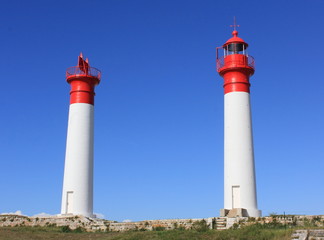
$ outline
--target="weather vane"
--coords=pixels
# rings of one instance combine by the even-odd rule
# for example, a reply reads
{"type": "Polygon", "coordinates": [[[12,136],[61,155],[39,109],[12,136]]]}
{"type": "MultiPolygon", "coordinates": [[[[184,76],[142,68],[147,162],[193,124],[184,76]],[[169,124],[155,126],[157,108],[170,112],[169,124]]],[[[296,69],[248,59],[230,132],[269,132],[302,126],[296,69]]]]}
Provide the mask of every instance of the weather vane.
{"type": "Polygon", "coordinates": [[[236,22],[236,18],[234,15],[234,24],[229,26],[234,28],[234,31],[236,31],[236,27],[240,27],[240,25],[237,25],[236,22]]]}

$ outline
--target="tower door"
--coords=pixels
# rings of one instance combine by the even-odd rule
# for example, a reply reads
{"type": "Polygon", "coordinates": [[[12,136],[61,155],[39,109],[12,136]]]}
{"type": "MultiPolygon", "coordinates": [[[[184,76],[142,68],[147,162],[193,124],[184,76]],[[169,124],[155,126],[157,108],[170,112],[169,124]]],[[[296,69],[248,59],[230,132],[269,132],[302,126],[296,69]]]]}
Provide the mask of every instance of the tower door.
{"type": "Polygon", "coordinates": [[[241,203],[240,196],[240,186],[232,186],[232,208],[241,208],[241,206],[240,201],[241,203]]]}
{"type": "Polygon", "coordinates": [[[69,191],[67,192],[66,203],[66,214],[72,214],[73,212],[73,191],[69,191]]]}

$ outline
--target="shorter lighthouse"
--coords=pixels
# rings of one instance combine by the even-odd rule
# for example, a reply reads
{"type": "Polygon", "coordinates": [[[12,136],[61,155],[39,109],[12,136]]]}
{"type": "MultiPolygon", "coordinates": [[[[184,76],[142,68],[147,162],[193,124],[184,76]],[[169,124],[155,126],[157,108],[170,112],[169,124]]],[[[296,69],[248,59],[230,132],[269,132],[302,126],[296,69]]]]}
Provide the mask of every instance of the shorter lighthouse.
{"type": "Polygon", "coordinates": [[[93,177],[94,119],[94,98],[95,94],[94,90],[96,85],[100,83],[101,72],[95,68],[90,67],[88,59],[84,60],[81,53],[78,59],[78,65],[67,69],[66,74],[66,80],[71,85],[69,115],[67,136],[65,162],[63,186],[61,210],[61,215],[82,215],[88,217],[94,217],[93,212],[93,177]]]}
{"type": "Polygon", "coordinates": [[[224,175],[224,209],[221,210],[221,216],[234,217],[260,217],[261,213],[257,205],[256,184],[253,143],[251,114],[250,103],[250,83],[249,79],[254,73],[255,69],[253,57],[248,55],[247,51],[248,45],[244,40],[238,37],[238,33],[235,28],[236,26],[234,21],[234,26],[233,37],[228,40],[223,46],[217,49],[217,70],[220,76],[224,78],[224,175]],[[223,57],[218,57],[218,49],[222,49],[224,53],[223,57]]]}

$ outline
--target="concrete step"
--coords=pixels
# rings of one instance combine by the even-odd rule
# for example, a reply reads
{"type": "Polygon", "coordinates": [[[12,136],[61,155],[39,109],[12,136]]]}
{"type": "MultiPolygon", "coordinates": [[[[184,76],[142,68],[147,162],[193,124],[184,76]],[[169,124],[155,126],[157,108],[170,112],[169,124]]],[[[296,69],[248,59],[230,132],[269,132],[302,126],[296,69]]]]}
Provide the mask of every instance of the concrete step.
{"type": "Polygon", "coordinates": [[[308,231],[306,230],[297,230],[293,232],[292,236],[292,240],[307,240],[308,238],[308,231]]]}
{"type": "Polygon", "coordinates": [[[217,218],[216,221],[216,229],[219,230],[223,230],[227,229],[227,218],[225,217],[219,217],[221,218],[217,218]]]}

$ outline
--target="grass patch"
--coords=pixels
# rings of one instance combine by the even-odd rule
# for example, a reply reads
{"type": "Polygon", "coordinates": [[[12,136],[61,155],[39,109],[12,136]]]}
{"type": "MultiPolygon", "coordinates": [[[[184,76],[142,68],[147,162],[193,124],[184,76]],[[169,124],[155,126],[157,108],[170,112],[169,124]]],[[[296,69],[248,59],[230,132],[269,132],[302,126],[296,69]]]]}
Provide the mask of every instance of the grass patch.
{"type": "Polygon", "coordinates": [[[62,227],[6,227],[0,228],[0,240],[4,239],[9,240],[19,239],[24,240],[36,240],[40,239],[44,240],[51,239],[90,240],[96,239],[101,240],[291,240],[292,229],[276,228],[271,228],[257,224],[236,229],[232,229],[220,231],[205,229],[202,223],[202,230],[199,225],[197,230],[181,230],[181,229],[165,231],[162,230],[158,231],[140,231],[118,232],[96,233],[89,233],[78,230],[79,231],[64,232],[62,227]]]}

